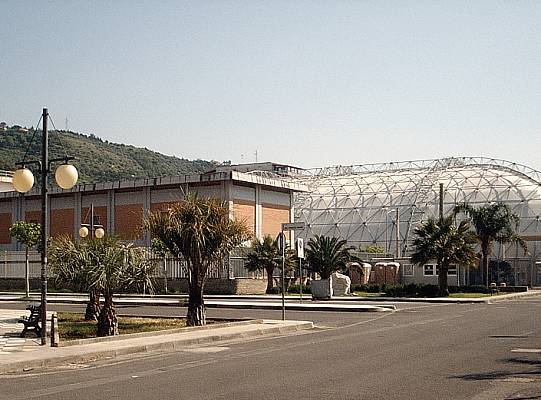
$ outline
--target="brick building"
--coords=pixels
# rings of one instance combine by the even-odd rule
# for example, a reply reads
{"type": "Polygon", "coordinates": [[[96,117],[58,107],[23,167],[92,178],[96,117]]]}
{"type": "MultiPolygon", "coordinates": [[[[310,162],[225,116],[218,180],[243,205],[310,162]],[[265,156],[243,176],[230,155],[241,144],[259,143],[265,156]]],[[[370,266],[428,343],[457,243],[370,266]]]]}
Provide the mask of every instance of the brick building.
{"type": "MultiPolygon", "coordinates": [[[[117,235],[120,239],[132,241],[139,245],[150,245],[150,236],[140,228],[143,218],[148,212],[163,209],[184,198],[184,194],[195,192],[200,196],[224,201],[229,209],[231,218],[243,219],[256,237],[267,235],[276,236],[281,228],[281,223],[293,221],[293,193],[305,190],[303,185],[233,170],[226,170],[193,175],[80,185],[68,190],[62,190],[54,185],[50,192],[50,236],[54,237],[63,234],[77,238],[81,223],[88,223],[90,205],[93,204],[95,217],[104,227],[107,234],[117,235]]],[[[24,195],[14,192],[0,193],[0,250],[17,250],[19,245],[9,237],[9,228],[13,222],[20,220],[41,222],[41,200],[38,190],[34,190],[24,195]]]]}

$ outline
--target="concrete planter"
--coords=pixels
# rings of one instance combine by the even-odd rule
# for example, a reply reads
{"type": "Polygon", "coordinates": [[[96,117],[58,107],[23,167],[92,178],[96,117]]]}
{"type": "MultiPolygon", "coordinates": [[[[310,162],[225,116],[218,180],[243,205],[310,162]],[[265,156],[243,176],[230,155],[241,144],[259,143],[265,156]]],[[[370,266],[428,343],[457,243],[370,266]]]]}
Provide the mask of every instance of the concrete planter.
{"type": "Polygon", "coordinates": [[[330,299],[333,294],[331,283],[330,279],[324,279],[320,280],[312,280],[310,285],[311,289],[312,297],[314,299],[330,299]]]}

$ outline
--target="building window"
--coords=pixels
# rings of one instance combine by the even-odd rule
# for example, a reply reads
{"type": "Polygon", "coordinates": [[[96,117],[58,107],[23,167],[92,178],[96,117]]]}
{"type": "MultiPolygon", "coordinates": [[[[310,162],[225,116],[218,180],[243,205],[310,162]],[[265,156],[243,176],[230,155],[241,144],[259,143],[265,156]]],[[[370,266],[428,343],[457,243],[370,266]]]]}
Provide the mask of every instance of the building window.
{"type": "Polygon", "coordinates": [[[414,268],[412,264],[403,264],[403,275],[406,276],[414,276],[414,268]]]}
{"type": "MultiPolygon", "coordinates": [[[[457,266],[453,264],[449,266],[448,272],[448,276],[456,276],[457,274],[457,266]]],[[[439,271],[440,271],[438,264],[436,267],[436,275],[439,275],[439,271]]]]}
{"type": "Polygon", "coordinates": [[[430,264],[426,264],[425,266],[424,264],[424,276],[433,276],[435,271],[434,270],[434,265],[430,264]]]}

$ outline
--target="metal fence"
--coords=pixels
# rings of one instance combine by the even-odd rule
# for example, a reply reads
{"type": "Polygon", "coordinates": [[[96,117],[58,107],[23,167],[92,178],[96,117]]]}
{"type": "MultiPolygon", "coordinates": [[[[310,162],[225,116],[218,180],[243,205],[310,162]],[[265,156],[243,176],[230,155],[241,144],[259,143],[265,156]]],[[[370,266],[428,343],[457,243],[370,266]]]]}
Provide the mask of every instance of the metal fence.
{"type": "MultiPolygon", "coordinates": [[[[207,276],[210,278],[222,278],[226,279],[241,278],[263,278],[262,272],[250,272],[244,267],[246,260],[246,252],[242,249],[234,249],[229,256],[224,259],[222,263],[215,263],[211,265],[207,276]]],[[[149,256],[158,263],[159,267],[156,275],[163,278],[167,273],[167,277],[172,279],[179,278],[188,278],[188,270],[186,261],[182,259],[169,257],[165,258],[159,257],[154,254],[149,256]]]]}
{"type": "MultiPolygon", "coordinates": [[[[246,277],[259,278],[263,278],[263,273],[259,272],[256,273],[250,272],[244,267],[246,256],[244,251],[235,249],[228,258],[221,263],[215,263],[209,268],[208,278],[242,278],[246,277]]],[[[0,253],[0,279],[15,278],[25,278],[25,251],[4,251],[0,253]]],[[[169,257],[165,259],[157,256],[148,251],[148,257],[155,260],[158,266],[156,270],[156,277],[163,277],[167,272],[167,277],[173,279],[188,277],[188,268],[185,260],[176,258],[169,257]]],[[[36,251],[29,251],[30,278],[39,278],[41,275],[41,262],[40,253],[36,251]]]]}
{"type": "MultiPolygon", "coordinates": [[[[25,251],[5,251],[0,253],[0,278],[25,278],[25,251]]],[[[29,278],[39,278],[41,275],[41,261],[40,254],[35,251],[29,251],[29,278]]]]}

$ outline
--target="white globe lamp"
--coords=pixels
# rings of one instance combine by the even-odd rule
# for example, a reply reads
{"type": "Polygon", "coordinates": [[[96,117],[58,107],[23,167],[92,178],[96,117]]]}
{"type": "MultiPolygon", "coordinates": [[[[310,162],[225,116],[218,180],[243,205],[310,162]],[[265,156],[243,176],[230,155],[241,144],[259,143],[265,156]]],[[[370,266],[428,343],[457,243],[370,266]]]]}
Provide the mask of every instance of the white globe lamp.
{"type": "Polygon", "coordinates": [[[88,228],[86,227],[81,227],[79,230],[79,236],[82,238],[86,238],[88,236],[89,232],[88,228]]]}
{"type": "Polygon", "coordinates": [[[63,189],[69,189],[73,187],[77,183],[78,177],[78,171],[73,165],[69,164],[63,164],[58,167],[55,173],[55,178],[58,185],[63,189]]]}
{"type": "Polygon", "coordinates": [[[99,239],[103,238],[105,234],[105,232],[103,228],[97,228],[95,231],[95,237],[99,239]]]}
{"type": "Polygon", "coordinates": [[[34,183],[34,177],[32,173],[28,168],[22,168],[15,171],[12,177],[12,182],[13,186],[17,192],[21,193],[25,193],[29,191],[33,187],[34,183]]]}

